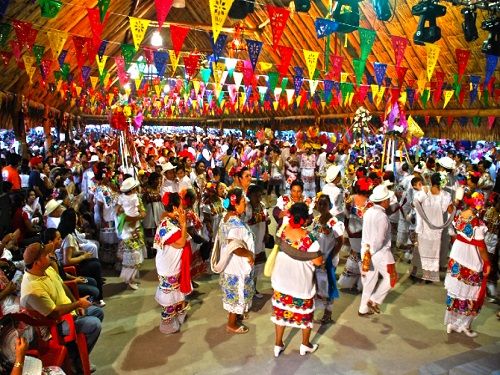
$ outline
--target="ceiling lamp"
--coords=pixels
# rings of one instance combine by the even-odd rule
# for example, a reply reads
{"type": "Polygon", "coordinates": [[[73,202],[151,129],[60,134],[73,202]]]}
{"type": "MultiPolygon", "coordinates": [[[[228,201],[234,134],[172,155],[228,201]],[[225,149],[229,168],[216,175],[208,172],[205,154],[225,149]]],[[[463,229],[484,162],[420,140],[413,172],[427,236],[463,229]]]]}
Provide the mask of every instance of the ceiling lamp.
{"type": "Polygon", "coordinates": [[[441,30],[437,23],[436,19],[445,15],[446,13],[446,6],[438,5],[437,0],[423,0],[412,7],[412,15],[420,17],[418,26],[413,38],[415,44],[423,45],[426,43],[433,43],[437,41],[441,38],[441,30]],[[425,26],[428,22],[429,26],[425,26]]]}
{"type": "Polygon", "coordinates": [[[174,0],[172,4],[173,7],[176,8],[185,8],[186,5],[185,0],[174,0]]]}
{"type": "Polygon", "coordinates": [[[163,45],[163,39],[159,31],[154,31],[151,38],[151,45],[155,47],[162,47],[163,45]]]}
{"type": "Polygon", "coordinates": [[[481,25],[482,29],[489,32],[488,39],[484,41],[481,49],[483,53],[498,56],[500,56],[500,16],[494,17],[492,16],[488,19],[483,21],[481,25]]]}

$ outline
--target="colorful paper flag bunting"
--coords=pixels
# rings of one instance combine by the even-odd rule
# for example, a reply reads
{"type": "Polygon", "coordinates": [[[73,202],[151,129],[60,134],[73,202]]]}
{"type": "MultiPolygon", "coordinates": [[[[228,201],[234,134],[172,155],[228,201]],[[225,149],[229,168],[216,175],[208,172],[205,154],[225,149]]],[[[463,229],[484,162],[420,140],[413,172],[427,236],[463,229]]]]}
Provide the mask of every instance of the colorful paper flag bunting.
{"type": "Polygon", "coordinates": [[[278,72],[279,72],[281,76],[287,75],[291,59],[294,51],[293,48],[280,45],[278,45],[277,48],[278,53],[280,56],[280,60],[281,58],[280,64],[278,67],[278,72]]]}
{"type": "Polygon", "coordinates": [[[173,4],[173,0],[155,0],[155,5],[156,11],[159,30],[161,30],[162,27],[165,20],[168,15],[173,4]]]}
{"type": "Polygon", "coordinates": [[[427,54],[427,78],[430,83],[430,81],[432,76],[439,57],[440,49],[439,45],[429,43],[425,43],[427,54]]]}
{"type": "Polygon", "coordinates": [[[360,38],[360,59],[363,60],[367,60],[369,54],[370,54],[374,41],[375,41],[376,33],[374,30],[366,29],[360,27],[358,30],[360,38]]]}
{"type": "Polygon", "coordinates": [[[177,57],[178,57],[182,48],[184,41],[186,37],[189,32],[189,28],[178,26],[173,24],[171,25],[170,26],[170,30],[172,43],[176,58],[177,57]]]}
{"type": "Polygon", "coordinates": [[[63,31],[47,31],[47,35],[49,43],[50,46],[55,57],[58,57],[61,53],[68,37],[68,33],[63,31]]]}
{"type": "Polygon", "coordinates": [[[462,77],[465,72],[469,58],[470,58],[471,51],[469,50],[460,49],[456,49],[456,58],[458,66],[458,81],[461,81],[462,77]]]}
{"type": "Polygon", "coordinates": [[[376,81],[380,88],[380,86],[382,86],[385,76],[387,68],[387,64],[382,63],[378,62],[375,62],[374,65],[374,69],[376,81]]]}
{"type": "Polygon", "coordinates": [[[108,57],[108,56],[105,55],[100,58],[97,56],[95,57],[97,65],[98,65],[98,70],[100,75],[103,74],[103,73],[105,69],[105,65],[107,61],[108,57]]]}
{"type": "Polygon", "coordinates": [[[404,37],[399,36],[391,35],[391,40],[395,55],[396,67],[400,67],[402,61],[404,57],[404,53],[406,48],[408,44],[408,39],[404,37]]]}
{"type": "Polygon", "coordinates": [[[498,56],[490,54],[486,54],[486,61],[485,78],[484,85],[488,85],[490,80],[493,76],[493,74],[495,71],[499,58],[498,56]]]}
{"type": "Polygon", "coordinates": [[[98,0],[98,2],[97,6],[99,10],[100,20],[102,24],[107,16],[107,11],[109,7],[110,3],[111,0],[98,0]]]}
{"type": "Polygon", "coordinates": [[[172,72],[171,76],[173,76],[174,75],[179,63],[180,57],[180,53],[178,54],[173,50],[169,50],[170,62],[171,60],[172,68],[172,72]]]}
{"type": "Polygon", "coordinates": [[[121,44],[121,53],[124,59],[125,63],[125,70],[127,70],[131,64],[132,60],[136,53],[137,52],[134,46],[130,44],[121,44]]]}
{"type": "Polygon", "coordinates": [[[318,39],[331,35],[333,33],[338,31],[339,27],[339,23],[329,19],[317,18],[314,21],[316,33],[318,39]]]}
{"type": "Polygon", "coordinates": [[[444,97],[443,110],[447,106],[454,93],[454,90],[445,90],[444,93],[444,97]]]}
{"type": "Polygon", "coordinates": [[[38,0],[41,10],[41,16],[44,17],[48,18],[52,18],[56,17],[59,12],[62,5],[62,2],[58,0],[38,0]]]}
{"type": "Polygon", "coordinates": [[[219,61],[218,60],[222,55],[223,50],[227,40],[227,35],[225,34],[219,34],[216,41],[214,42],[213,34],[211,31],[209,34],[210,45],[211,44],[214,57],[215,57],[215,61],[219,61]]]}

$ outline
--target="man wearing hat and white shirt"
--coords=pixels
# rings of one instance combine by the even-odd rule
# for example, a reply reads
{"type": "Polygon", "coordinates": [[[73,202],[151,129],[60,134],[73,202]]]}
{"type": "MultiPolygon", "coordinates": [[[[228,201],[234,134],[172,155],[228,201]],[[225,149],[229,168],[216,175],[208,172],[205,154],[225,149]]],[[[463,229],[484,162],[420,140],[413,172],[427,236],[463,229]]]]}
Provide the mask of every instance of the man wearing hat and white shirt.
{"type": "Polygon", "coordinates": [[[162,170],[165,178],[164,179],[161,187],[160,188],[160,193],[162,197],[166,192],[175,193],[179,191],[179,186],[176,175],[176,167],[170,162],[166,162],[168,163],[162,164],[162,170]]]}
{"type": "Polygon", "coordinates": [[[91,189],[94,185],[93,178],[94,178],[93,165],[98,162],[99,162],[99,157],[95,154],[91,156],[89,167],[83,172],[81,184],[81,190],[84,196],[84,199],[88,200],[91,196],[91,189]]]}
{"type": "Polygon", "coordinates": [[[318,176],[320,177],[319,185],[320,183],[320,189],[323,189],[324,183],[325,185],[324,179],[325,173],[326,175],[327,156],[327,152],[326,151],[327,147],[326,143],[321,146],[321,152],[318,157],[316,163],[318,176]]]}
{"type": "MultiPolygon", "coordinates": [[[[58,319],[67,314],[73,314],[76,331],[85,334],[89,355],[96,343],[101,331],[101,323],[104,317],[103,309],[92,305],[87,295],[76,300],[57,273],[51,266],[54,249],[52,244],[45,245],[38,243],[30,244],[25,250],[23,256],[26,267],[26,271],[22,278],[20,306],[34,310],[46,317],[52,319],[58,319]]],[[[62,321],[59,328],[64,336],[69,334],[67,323],[62,321]]],[[[77,357],[78,353],[69,348],[73,358],[77,357]]],[[[96,368],[91,365],[91,371],[96,368]]]]}
{"type": "Polygon", "coordinates": [[[60,222],[61,216],[64,210],[64,206],[62,205],[63,201],[59,200],[52,199],[47,202],[45,208],[45,220],[47,228],[57,228],[60,222]]]}
{"type": "Polygon", "coordinates": [[[332,206],[330,211],[332,215],[338,219],[338,220],[343,221],[345,216],[344,211],[345,208],[343,191],[338,185],[341,179],[340,171],[341,167],[337,165],[331,165],[327,170],[325,180],[326,184],[322,187],[322,193],[328,195],[332,206]]]}
{"type": "Polygon", "coordinates": [[[362,275],[363,290],[358,315],[365,316],[380,312],[379,305],[381,305],[391,288],[391,273],[389,273],[388,266],[394,267],[395,262],[391,249],[391,226],[386,211],[390,205],[390,201],[394,193],[388,189],[386,185],[382,184],[374,188],[369,200],[375,204],[367,210],[363,216],[362,239],[361,243],[362,275]],[[382,281],[378,283],[379,275],[383,277],[382,281]]]}

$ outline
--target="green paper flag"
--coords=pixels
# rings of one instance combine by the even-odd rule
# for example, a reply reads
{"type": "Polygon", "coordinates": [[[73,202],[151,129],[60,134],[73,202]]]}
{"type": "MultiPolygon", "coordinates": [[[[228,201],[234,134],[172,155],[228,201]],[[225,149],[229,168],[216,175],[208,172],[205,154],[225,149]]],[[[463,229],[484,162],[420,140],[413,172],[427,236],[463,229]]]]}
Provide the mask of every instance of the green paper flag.
{"type": "Polygon", "coordinates": [[[61,67],[61,75],[62,79],[67,80],[70,72],[70,65],[68,63],[64,63],[61,67]]]}
{"type": "Polygon", "coordinates": [[[61,80],[62,77],[61,72],[62,71],[55,71],[53,72],[55,80],[57,81],[61,80]]]}
{"type": "Polygon", "coordinates": [[[422,104],[423,104],[423,108],[425,109],[429,98],[429,90],[427,89],[425,89],[421,96],[422,104]]]}
{"type": "Polygon", "coordinates": [[[362,78],[365,70],[366,61],[365,60],[353,59],[353,62],[354,70],[356,78],[356,82],[358,86],[361,85],[362,78]]]}
{"type": "Polygon", "coordinates": [[[200,73],[203,81],[206,85],[207,84],[210,78],[211,72],[209,68],[204,68],[205,69],[201,69],[200,73]]]}
{"type": "Polygon", "coordinates": [[[375,39],[376,33],[374,30],[371,30],[362,28],[358,28],[358,30],[360,37],[360,59],[366,61],[370,53],[375,39]]]}
{"type": "Polygon", "coordinates": [[[6,23],[1,23],[0,26],[0,47],[6,46],[5,45],[12,29],[10,24],[6,23]]]}
{"type": "Polygon", "coordinates": [[[478,116],[474,116],[473,119],[473,123],[475,127],[479,127],[480,123],[480,117],[478,116]]]}
{"type": "Polygon", "coordinates": [[[283,91],[286,90],[287,85],[288,81],[288,77],[283,77],[281,83],[281,87],[283,91]]]}
{"type": "Polygon", "coordinates": [[[136,49],[135,49],[134,45],[128,44],[122,44],[121,47],[121,52],[125,62],[125,66],[126,70],[128,70],[132,61],[132,60],[136,53],[136,49]]]}
{"type": "Polygon", "coordinates": [[[147,65],[145,61],[138,61],[136,62],[138,70],[140,73],[141,79],[142,77],[142,76],[145,72],[145,70],[147,65]]]}
{"type": "Polygon", "coordinates": [[[104,86],[106,75],[107,77],[108,71],[109,70],[105,69],[101,72],[103,73],[99,75],[99,78],[101,86],[104,86]]]}
{"type": "Polygon", "coordinates": [[[489,105],[489,93],[486,89],[483,93],[483,102],[486,107],[490,106],[489,105]]]}
{"type": "Polygon", "coordinates": [[[317,68],[315,71],[312,79],[314,80],[318,80],[320,75],[320,72],[317,68]]]}
{"type": "Polygon", "coordinates": [[[268,83],[270,91],[273,92],[276,87],[278,80],[279,76],[278,72],[271,72],[269,73],[268,74],[268,83]]]}
{"type": "Polygon", "coordinates": [[[98,0],[98,4],[97,5],[99,9],[100,15],[100,19],[101,23],[103,23],[108,9],[109,8],[110,0],[98,0]]]}
{"type": "Polygon", "coordinates": [[[32,49],[33,51],[34,57],[35,55],[37,65],[40,65],[42,57],[43,57],[45,50],[45,46],[39,45],[34,45],[32,49]]]}
{"type": "Polygon", "coordinates": [[[42,17],[51,18],[52,18],[56,17],[59,12],[62,5],[62,2],[58,0],[38,0],[41,9],[41,13],[42,17]]]}

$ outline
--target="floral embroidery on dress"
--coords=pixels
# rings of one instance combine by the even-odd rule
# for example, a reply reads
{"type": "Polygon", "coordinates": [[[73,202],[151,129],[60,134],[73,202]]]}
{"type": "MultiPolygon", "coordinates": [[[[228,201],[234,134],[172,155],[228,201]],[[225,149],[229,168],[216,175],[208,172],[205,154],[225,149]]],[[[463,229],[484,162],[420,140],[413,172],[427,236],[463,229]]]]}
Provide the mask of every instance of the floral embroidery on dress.
{"type": "Polygon", "coordinates": [[[187,209],[186,212],[186,221],[192,225],[196,230],[200,230],[201,229],[203,225],[198,216],[192,209],[187,209]]]}
{"type": "Polygon", "coordinates": [[[476,216],[472,216],[468,218],[464,218],[460,215],[456,215],[455,219],[453,224],[457,231],[461,233],[466,237],[470,239],[474,236],[474,228],[485,224],[476,216]]]}
{"type": "Polygon", "coordinates": [[[282,320],[286,323],[298,326],[309,326],[313,318],[314,300],[312,299],[301,299],[276,291],[275,290],[273,298],[275,302],[283,306],[285,308],[281,308],[278,306],[273,306],[273,311],[272,316],[278,321],[282,320]],[[294,312],[289,309],[299,309],[304,311],[304,313],[294,312]]]}
{"type": "Polygon", "coordinates": [[[257,209],[252,208],[252,215],[248,221],[249,226],[250,225],[254,225],[262,222],[266,222],[268,218],[261,204],[259,204],[259,208],[257,209]]]}
{"type": "Polygon", "coordinates": [[[169,321],[176,316],[181,314],[186,310],[189,308],[189,304],[186,304],[184,300],[179,302],[175,304],[163,307],[161,315],[162,320],[167,322],[169,321]]]}
{"type": "Polygon", "coordinates": [[[284,234],[284,230],[281,235],[281,239],[285,241],[291,246],[302,252],[307,252],[308,250],[311,246],[316,240],[315,234],[311,233],[310,233],[299,240],[297,241],[289,241],[284,234]]]}
{"type": "Polygon", "coordinates": [[[317,216],[319,217],[314,218],[312,231],[317,234],[323,234],[326,236],[330,235],[332,231],[336,223],[337,225],[337,220],[333,217],[328,220],[325,224],[321,224],[319,218],[321,217],[317,216]]]}
{"type": "Polygon", "coordinates": [[[158,278],[160,282],[159,289],[163,292],[167,293],[180,287],[180,272],[179,274],[172,276],[166,276],[158,275],[158,278]]]}
{"type": "Polygon", "coordinates": [[[373,203],[369,201],[366,201],[366,202],[363,206],[359,207],[355,205],[353,205],[350,207],[350,211],[352,215],[359,217],[360,219],[363,218],[364,213],[368,210],[367,209],[373,206],[373,203]]]}
{"type": "Polygon", "coordinates": [[[480,307],[477,306],[477,302],[473,300],[468,299],[464,300],[447,295],[446,302],[447,310],[463,315],[470,316],[476,316],[480,311],[480,307]]]}
{"type": "Polygon", "coordinates": [[[162,249],[165,243],[172,234],[179,230],[175,222],[167,217],[162,220],[159,225],[155,234],[154,241],[154,247],[158,249],[162,249]]]}
{"type": "Polygon", "coordinates": [[[448,271],[451,277],[453,277],[467,285],[474,286],[480,286],[482,279],[482,273],[474,271],[462,265],[453,259],[451,257],[448,263],[448,271]]]}

